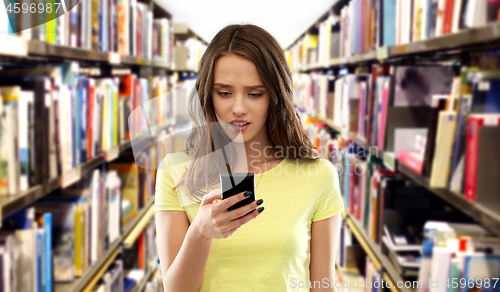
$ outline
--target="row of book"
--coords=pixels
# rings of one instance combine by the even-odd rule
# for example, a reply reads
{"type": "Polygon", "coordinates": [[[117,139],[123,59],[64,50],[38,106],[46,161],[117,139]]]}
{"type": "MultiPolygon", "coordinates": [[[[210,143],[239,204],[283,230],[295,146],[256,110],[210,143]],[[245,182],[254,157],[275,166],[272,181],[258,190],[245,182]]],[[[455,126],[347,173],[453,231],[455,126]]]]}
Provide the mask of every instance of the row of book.
{"type": "Polygon", "coordinates": [[[176,40],[175,45],[175,69],[181,71],[198,71],[198,64],[207,48],[207,45],[203,42],[196,38],[189,38],[186,40],[176,40]]]}
{"type": "Polygon", "coordinates": [[[498,138],[500,105],[497,87],[500,79],[497,71],[487,71],[476,68],[441,66],[394,66],[390,67],[374,64],[371,69],[371,73],[336,76],[314,74],[297,76],[294,87],[297,104],[302,107],[337,126],[344,137],[356,136],[378,151],[393,153],[399,162],[407,166],[418,175],[428,179],[430,187],[447,188],[485,206],[493,210],[498,210],[494,194],[499,190],[494,178],[499,176],[494,166],[500,159],[493,148],[498,138]]]}
{"type": "Polygon", "coordinates": [[[340,20],[342,42],[340,52],[341,57],[368,52],[384,46],[402,45],[456,32],[465,29],[483,26],[490,22],[499,21],[498,14],[500,7],[497,1],[481,0],[416,0],[412,1],[392,0],[373,1],[369,0],[354,0],[342,9],[340,20]]]}
{"type": "Polygon", "coordinates": [[[2,115],[0,136],[2,141],[0,156],[2,170],[0,172],[0,193],[4,195],[13,195],[66,173],[80,164],[113,149],[117,149],[120,144],[147,131],[149,127],[161,124],[172,118],[173,100],[168,98],[161,98],[167,92],[170,83],[167,77],[139,78],[133,74],[109,76],[91,76],[79,75],[78,65],[74,63],[61,63],[40,66],[30,65],[21,67],[5,66],[0,71],[1,78],[0,85],[1,111],[2,115]],[[160,98],[150,99],[155,94],[160,98]]]}
{"type": "Polygon", "coordinates": [[[173,43],[173,38],[171,21],[166,18],[153,19],[153,11],[149,10],[147,4],[132,0],[119,0],[65,1],[67,7],[59,7],[62,3],[52,0],[42,0],[30,6],[24,5],[16,5],[15,1],[6,2],[6,11],[0,11],[0,34],[18,35],[28,40],[36,40],[49,43],[104,52],[114,52],[124,55],[159,60],[169,63],[172,59],[173,43]]]}
{"type": "Polygon", "coordinates": [[[132,291],[134,287],[140,283],[151,272],[159,271],[158,257],[156,241],[154,219],[151,219],[146,228],[140,234],[133,246],[124,250],[123,252],[124,270],[124,292],[132,291]]]}
{"type": "MultiPolygon", "coordinates": [[[[1,279],[2,291],[51,291],[56,283],[70,282],[84,274],[120,237],[123,229],[130,221],[154,196],[154,176],[151,170],[139,168],[133,162],[109,164],[104,172],[95,168],[74,186],[42,198],[29,207],[20,210],[2,221],[0,246],[2,266],[1,279]]],[[[156,254],[154,236],[154,225],[150,224],[139,237],[141,268],[156,254]]]]}
{"type": "MultiPolygon", "coordinates": [[[[479,287],[492,279],[500,276],[498,269],[489,267],[497,267],[500,262],[500,239],[487,231],[479,225],[472,223],[469,218],[457,210],[449,207],[447,203],[398,172],[387,169],[381,160],[367,150],[343,139],[339,134],[332,131],[321,121],[303,116],[305,130],[317,148],[322,150],[321,154],[332,162],[338,170],[344,204],[351,220],[356,220],[369,240],[373,241],[387,257],[403,279],[412,281],[417,279],[420,286],[416,287],[420,292],[437,291],[465,291],[473,287],[479,287]],[[429,287],[429,278],[440,283],[439,287],[431,282],[429,287]]],[[[337,262],[338,267],[352,267],[353,243],[349,229],[343,225],[341,233],[337,262]]],[[[376,279],[377,271],[359,266],[358,270],[365,270],[365,279],[376,279]]]]}
{"type": "Polygon", "coordinates": [[[145,290],[158,291],[162,288],[161,277],[158,282],[158,274],[161,274],[159,267],[158,261],[155,232],[154,219],[151,220],[140,234],[132,246],[123,250],[109,267],[101,278],[97,281],[96,285],[92,287],[92,291],[99,292],[125,292],[136,291],[138,285],[143,281],[147,281],[149,283],[143,286],[147,289],[145,290]]]}
{"type": "Polygon", "coordinates": [[[326,20],[318,23],[319,29],[317,33],[308,32],[287,50],[289,64],[292,69],[299,69],[304,66],[320,64],[326,66],[326,62],[337,57],[348,57],[358,54],[370,52],[385,46],[401,45],[437,37],[466,29],[484,26],[492,22],[500,20],[498,16],[500,7],[499,1],[482,0],[352,0],[341,10],[340,17],[331,16],[326,20]],[[323,28],[326,24],[327,28],[323,28]]]}
{"type": "MultiPolygon", "coordinates": [[[[147,275],[145,275],[143,271],[134,269],[128,271],[124,266],[124,261],[121,259],[116,259],[110,266],[105,273],[103,277],[99,279],[96,285],[92,288],[91,292],[128,292],[135,291],[142,281],[146,280],[147,275]]],[[[159,265],[158,265],[157,269],[144,285],[142,292],[158,292],[163,291],[163,287],[159,265]]]]}
{"type": "Polygon", "coordinates": [[[340,56],[340,36],[339,31],[338,18],[331,14],[328,18],[318,24],[318,34],[306,34],[302,37],[289,49],[285,51],[285,55],[291,68],[295,68],[306,65],[320,63],[322,64],[340,56]]]}
{"type": "Polygon", "coordinates": [[[293,77],[294,101],[295,104],[303,108],[313,110],[317,115],[326,119],[333,120],[334,113],[333,112],[334,109],[333,100],[335,76],[331,75],[312,73],[308,74],[294,74],[293,77]]]}

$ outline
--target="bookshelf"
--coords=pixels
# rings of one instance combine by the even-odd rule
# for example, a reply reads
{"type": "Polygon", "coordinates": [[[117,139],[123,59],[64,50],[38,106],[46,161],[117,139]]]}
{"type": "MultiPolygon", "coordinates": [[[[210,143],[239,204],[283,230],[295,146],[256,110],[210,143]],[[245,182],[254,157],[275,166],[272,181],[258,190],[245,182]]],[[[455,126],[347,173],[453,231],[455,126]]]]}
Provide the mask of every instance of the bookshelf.
{"type": "MultiPolygon", "coordinates": [[[[459,211],[453,219],[442,219],[442,221],[473,222],[485,229],[494,236],[500,236],[500,213],[492,207],[488,206],[485,199],[481,202],[466,198],[463,184],[460,193],[449,190],[451,183],[447,178],[447,185],[442,187],[430,187],[438,184],[434,181],[431,185],[431,176],[426,174],[427,170],[421,174],[397,159],[396,153],[386,146],[382,146],[384,151],[380,150],[377,145],[386,145],[387,141],[383,135],[380,143],[380,136],[372,136],[378,134],[378,131],[389,131],[370,128],[379,126],[378,122],[371,120],[380,117],[380,95],[374,99],[372,86],[378,76],[390,76],[389,78],[396,78],[397,70],[391,70],[398,66],[409,66],[421,67],[435,65],[454,66],[457,71],[452,76],[456,79],[462,78],[458,86],[462,86],[464,75],[463,71],[458,73],[459,69],[469,69],[477,66],[479,71],[498,70],[497,62],[494,56],[498,57],[498,49],[500,45],[500,21],[485,23],[480,25],[459,23],[458,29],[454,27],[451,33],[445,29],[441,35],[435,36],[431,33],[425,37],[423,36],[426,32],[424,26],[417,22],[413,23],[410,21],[415,21],[415,16],[411,13],[418,13],[413,6],[408,6],[412,20],[408,21],[411,28],[400,28],[388,31],[395,34],[396,38],[406,33],[405,29],[410,33],[409,40],[404,37],[395,41],[399,45],[380,45],[379,41],[386,32],[384,27],[383,33],[377,30],[380,23],[388,23],[393,20],[374,18],[375,27],[364,26],[369,21],[359,21],[359,17],[365,17],[364,10],[355,10],[370,7],[376,11],[371,13],[380,13],[376,10],[381,8],[383,4],[375,8],[368,6],[371,1],[357,0],[341,0],[336,3],[328,13],[336,22],[326,21],[327,26],[331,25],[326,33],[327,37],[321,35],[321,27],[325,25],[325,16],[321,17],[315,24],[301,35],[294,44],[285,49],[292,72],[298,77],[293,91],[297,94],[294,104],[299,113],[306,121],[306,131],[317,145],[335,147],[345,146],[349,142],[368,150],[371,155],[381,159],[384,169],[395,171],[397,176],[394,180],[406,180],[406,186],[418,188],[427,195],[434,196],[443,200],[448,210],[455,209],[459,211]],[[337,32],[339,23],[342,24],[342,19],[345,15],[341,15],[340,11],[349,3],[348,13],[360,13],[347,15],[348,20],[361,23],[361,28],[355,26],[348,22],[346,30],[349,37],[347,47],[345,42],[333,43],[339,40],[333,36],[337,32]],[[329,83],[331,79],[335,81],[347,74],[360,79],[350,83],[346,81],[347,86],[358,83],[354,89],[349,89],[348,98],[341,94],[333,97],[329,94],[337,94],[337,85],[334,81],[334,87],[329,83]],[[347,118],[342,114],[336,114],[339,97],[341,101],[340,111],[344,110],[344,106],[347,102],[346,110],[355,109],[351,112],[347,112],[347,118]],[[347,56],[327,59],[335,51],[330,49],[336,45],[341,46],[340,53],[336,56],[347,56]],[[357,108],[367,109],[363,114],[368,115],[363,126],[362,120],[359,116],[363,112],[357,108]],[[334,132],[338,133],[330,139],[326,138],[334,132]],[[325,110],[326,105],[331,106],[333,103],[334,110],[329,108],[325,110]],[[377,107],[379,111],[378,116],[374,116],[377,107]],[[390,67],[391,71],[380,73],[390,67]],[[375,30],[368,33],[366,29],[375,30]],[[382,65],[390,65],[382,69],[382,65]],[[316,62],[325,58],[326,61],[316,62]],[[315,124],[322,121],[323,125],[315,124]],[[375,108],[371,103],[375,101],[375,108]],[[464,28],[466,25],[473,28],[464,28]],[[323,128],[327,125],[328,131],[323,128]],[[350,102],[355,102],[354,107],[350,102]],[[361,91],[356,93],[356,89],[361,91]],[[368,141],[375,144],[371,145],[368,141]]],[[[372,196],[370,187],[365,198],[364,179],[371,179],[370,175],[365,176],[359,176],[359,185],[353,187],[359,187],[356,192],[364,192],[360,195],[354,191],[355,199],[349,198],[348,205],[354,204],[354,215],[347,213],[343,214],[347,227],[358,240],[367,257],[376,269],[380,270],[385,280],[389,279],[396,281],[406,277],[400,266],[395,261],[394,253],[388,252],[383,248],[384,243],[380,243],[379,239],[372,239],[369,232],[364,229],[368,219],[356,212],[356,208],[370,208],[375,204],[383,204],[383,198],[378,197],[372,202],[372,196]],[[358,221],[356,216],[361,216],[363,221],[358,221]]],[[[460,114],[461,107],[452,104],[447,108],[460,114]]],[[[462,17],[460,9],[455,8],[453,21],[462,17]]],[[[344,190],[347,195],[353,196],[352,186],[345,182],[348,187],[344,190]]],[[[462,91],[455,91],[457,102],[466,94],[462,91]]],[[[454,148],[458,143],[459,135],[453,138],[454,148]]],[[[394,288],[393,291],[412,291],[405,288],[394,288]]],[[[377,220],[384,220],[376,217],[374,224],[379,224],[377,220]]],[[[365,167],[370,159],[363,160],[365,167]]],[[[446,169],[440,159],[439,165],[446,169]]],[[[469,78],[468,84],[475,82],[469,78]]],[[[423,128],[422,124],[413,128],[423,128]]],[[[392,97],[394,93],[390,92],[388,96],[392,97]]],[[[333,157],[331,161],[340,161],[333,157]]],[[[356,163],[350,158],[349,163],[356,163]]],[[[381,190],[374,190],[380,195],[381,190]]],[[[385,188],[385,180],[381,188],[385,188]]],[[[487,82],[493,80],[484,78],[487,82]]],[[[373,225],[365,228],[375,228],[373,225]]],[[[436,9],[434,8],[423,8],[419,9],[436,9]]],[[[400,1],[396,0],[397,4],[400,5],[400,1]]],[[[433,136],[438,134],[432,131],[433,136]]],[[[431,29],[444,29],[432,27],[431,29]]],[[[344,32],[340,32],[341,38],[344,32]]],[[[453,96],[453,92],[447,94],[453,96]]],[[[462,127],[461,131],[467,131],[462,127]]],[[[464,87],[457,87],[461,90],[464,87]]],[[[376,173],[382,176],[381,172],[376,173]]],[[[440,107],[438,111],[443,111],[440,107]]],[[[387,127],[387,123],[382,125],[387,127]]],[[[405,248],[404,244],[400,247],[405,248]]]]}
{"type": "MultiPolygon", "coordinates": [[[[40,198],[48,194],[57,189],[62,187],[63,181],[63,174],[57,178],[50,180],[43,185],[39,185],[31,188],[26,191],[13,196],[0,196],[1,218],[5,218],[19,210],[31,204],[40,198]]],[[[77,166],[78,173],[85,173],[104,163],[114,161],[114,159],[108,160],[103,156],[97,156],[77,166]]],[[[124,153],[131,149],[131,141],[123,142],[119,147],[119,153],[124,153]]],[[[151,134],[153,138],[157,131],[167,128],[171,123],[165,123],[153,128],[151,134]]],[[[147,139],[151,136],[144,134],[143,135],[136,137],[133,142],[138,144],[142,140],[147,139]]]]}
{"type": "Polygon", "coordinates": [[[173,26],[173,32],[175,36],[176,39],[181,40],[185,40],[189,38],[195,38],[199,40],[205,44],[209,44],[205,40],[198,35],[190,28],[188,26],[186,23],[174,23],[173,26]]]}
{"type": "Polygon", "coordinates": [[[137,227],[138,228],[134,228],[131,232],[125,233],[123,233],[127,235],[123,238],[123,244],[124,248],[130,248],[137,239],[140,233],[146,226],[154,215],[154,212],[152,206],[151,206],[144,211],[146,212],[136,219],[139,220],[133,225],[137,227]]]}
{"type": "Polygon", "coordinates": [[[154,68],[158,69],[171,70],[170,64],[157,60],[153,60],[132,56],[125,56],[112,52],[102,52],[73,47],[54,44],[33,40],[26,40],[19,36],[0,35],[0,57],[9,57],[22,59],[24,61],[55,61],[63,59],[65,60],[84,61],[113,66],[129,66],[134,65],[154,68]],[[26,48],[26,50],[20,50],[13,51],[12,46],[26,48]]]}
{"type": "Polygon", "coordinates": [[[156,271],[155,269],[151,269],[145,276],[132,290],[132,292],[139,292],[143,291],[143,290],[147,283],[151,278],[156,271]]]}
{"type": "Polygon", "coordinates": [[[132,232],[140,231],[143,226],[138,224],[145,217],[149,210],[152,210],[154,201],[153,198],[139,211],[132,221],[127,224],[123,229],[122,235],[109,247],[101,258],[81,277],[70,283],[56,283],[55,288],[55,292],[90,291],[98,280],[103,274],[118,254],[122,247],[123,239],[132,232]]]}
{"type": "Polygon", "coordinates": [[[360,243],[363,248],[377,269],[383,271],[383,277],[385,282],[390,281],[392,285],[391,291],[395,292],[399,291],[404,292],[415,292],[410,289],[404,287],[402,288],[397,288],[396,284],[400,281],[404,283],[404,281],[389,261],[386,256],[381,253],[380,247],[374,242],[370,238],[360,224],[357,219],[351,216],[347,213],[344,217],[346,221],[349,228],[360,243]]]}
{"type": "Polygon", "coordinates": [[[488,49],[488,46],[498,47],[500,40],[500,22],[495,22],[482,27],[467,29],[457,32],[436,37],[421,41],[401,45],[380,47],[377,50],[348,57],[338,58],[331,59],[327,64],[312,64],[304,66],[300,68],[294,68],[293,72],[307,72],[317,70],[328,70],[332,68],[376,62],[380,63],[393,61],[402,58],[418,57],[422,54],[434,53],[439,52],[445,54],[457,54],[462,52],[480,49],[483,50],[488,49]]]}
{"type": "MultiPolygon", "coordinates": [[[[58,44],[51,42],[44,42],[45,38],[32,38],[25,35],[0,34],[0,70],[8,70],[8,66],[36,65],[50,67],[51,65],[55,67],[62,62],[72,62],[78,65],[80,72],[73,72],[79,78],[98,80],[101,76],[112,75],[135,75],[134,86],[142,88],[143,92],[134,92],[134,97],[144,99],[135,101],[135,106],[153,97],[152,95],[158,93],[157,89],[176,88],[170,84],[178,81],[173,77],[181,70],[176,70],[174,64],[173,45],[172,47],[173,34],[171,24],[172,16],[160,1],[154,0],[134,0],[137,9],[139,5],[148,17],[152,30],[148,30],[145,25],[146,21],[143,17],[143,26],[138,29],[146,29],[141,32],[144,37],[144,31],[152,32],[156,38],[154,43],[148,43],[142,39],[141,55],[138,48],[130,49],[130,55],[121,54],[114,50],[110,43],[109,49],[85,49],[94,46],[85,45],[68,42],[62,41],[58,44]],[[160,31],[161,37],[155,34],[160,31]],[[132,51],[137,49],[137,54],[132,51]]],[[[80,160],[84,163],[73,163],[61,174],[57,169],[58,175],[52,174],[53,179],[40,179],[39,183],[30,182],[29,188],[22,192],[12,192],[11,195],[0,196],[0,218],[5,219],[18,211],[28,207],[57,190],[63,189],[78,182],[89,173],[109,163],[126,160],[132,157],[132,143],[150,142],[157,133],[175,125],[175,119],[169,119],[163,123],[154,126],[136,137],[131,141],[117,135],[117,127],[113,133],[117,142],[112,142],[113,147],[102,147],[103,151],[98,150],[92,154],[94,157],[80,160]]],[[[115,260],[119,259],[121,254],[137,240],[141,233],[150,234],[154,226],[149,224],[154,216],[153,210],[154,198],[154,187],[150,187],[151,183],[146,183],[142,192],[147,195],[153,194],[150,198],[139,202],[141,197],[137,198],[138,207],[143,205],[142,209],[130,211],[125,225],[120,225],[121,233],[114,232],[114,241],[108,245],[106,250],[102,249],[97,251],[98,255],[93,260],[93,264],[90,264],[90,252],[86,251],[83,261],[87,261],[88,266],[70,282],[56,282],[52,276],[52,291],[61,292],[71,292],[92,291],[100,279],[106,274],[108,269],[114,265],[115,260]]],[[[136,287],[134,291],[142,291],[148,281],[154,274],[155,269],[148,268],[148,273],[136,287]]],[[[136,175],[138,179],[143,179],[148,176],[152,176],[151,171],[147,173],[137,169],[136,175]]],[[[132,100],[131,96],[123,96],[120,88],[118,99],[127,98],[132,100]]],[[[61,137],[57,135],[55,146],[60,147],[61,137]]],[[[189,37],[200,38],[188,28],[189,37]]],[[[53,111],[53,115],[61,120],[60,112],[53,111]]],[[[133,42],[134,31],[129,33],[130,38],[129,42],[133,42]]],[[[68,140],[75,142],[74,146],[77,140],[74,136],[69,136],[68,140]]],[[[30,255],[42,257],[37,249],[36,253],[31,252],[30,255]]],[[[45,269],[45,265],[36,267],[37,271],[45,269]]],[[[34,286],[42,279],[38,277],[33,282],[34,286]]],[[[109,220],[110,214],[106,212],[104,220],[109,220]]],[[[123,208],[120,201],[119,207],[123,217],[123,208]]],[[[81,149],[77,147],[71,149],[76,153],[81,149]]],[[[119,36],[109,34],[115,38],[115,45],[119,36]]],[[[44,250],[43,257],[52,256],[51,252],[49,256],[44,250]]],[[[37,150],[35,146],[30,146],[30,150],[37,150]]],[[[56,128],[55,132],[59,135],[60,128],[56,128]]],[[[86,245],[90,250],[90,245],[88,242],[81,245],[86,245]]],[[[114,92],[118,92],[118,87],[114,87],[114,92]]],[[[99,180],[104,179],[99,172],[99,180]]],[[[89,235],[81,231],[88,239],[89,235]]],[[[127,114],[123,106],[121,110],[127,114]]],[[[76,258],[73,263],[77,267],[76,258]]],[[[57,156],[61,155],[58,148],[57,156]]],[[[103,242],[109,239],[101,238],[103,242]]],[[[55,271],[55,264],[51,269],[55,271]]],[[[111,36],[108,42],[112,43],[111,36]]],[[[118,127],[115,121],[113,126],[118,127]]],[[[75,124],[79,127],[83,124],[75,124]]],[[[87,91],[88,97],[91,94],[87,91]]],[[[95,257],[96,252],[92,251],[95,257]]],[[[115,107],[115,117],[117,112],[115,107]]],[[[75,243],[75,253],[77,252],[75,243]]],[[[90,124],[86,125],[90,128],[90,124]]],[[[90,217],[90,213],[86,213],[90,217]]]]}
{"type": "MultiPolygon", "coordinates": [[[[314,65],[310,65],[296,72],[307,72],[317,70],[327,70],[333,67],[339,67],[350,65],[360,65],[367,62],[376,62],[380,63],[394,59],[399,59],[405,57],[413,57],[419,54],[437,52],[453,54],[464,51],[476,49],[480,46],[484,50],[486,45],[500,45],[500,22],[496,22],[482,27],[469,29],[422,41],[397,46],[383,47],[371,52],[350,57],[333,59],[330,62],[328,66],[314,65]]],[[[393,163],[385,163],[385,165],[391,169],[396,169],[407,177],[418,183],[476,220],[476,221],[495,234],[500,235],[500,215],[468,200],[461,196],[446,189],[434,188],[429,187],[428,179],[422,176],[417,174],[401,163],[398,163],[396,158],[393,163]]],[[[308,110],[296,105],[297,108],[312,117],[320,120],[339,133],[346,139],[346,134],[342,132],[340,126],[334,124],[333,121],[323,118],[308,110]]],[[[354,137],[351,139],[358,145],[368,149],[375,146],[369,145],[362,138],[354,137]]],[[[390,159],[390,152],[384,155],[383,151],[377,150],[377,157],[385,161],[390,159]]]]}
{"type": "Polygon", "coordinates": [[[208,43],[202,38],[197,35],[194,31],[190,29],[186,23],[172,23],[172,29],[174,37],[174,45],[175,43],[174,52],[173,66],[176,71],[190,73],[196,73],[198,69],[193,63],[194,59],[200,58],[204,51],[201,51],[199,46],[202,45],[206,46],[208,43]],[[192,43],[189,45],[185,45],[189,42],[192,43]]]}
{"type": "MultiPolygon", "coordinates": [[[[154,196],[148,202],[123,229],[120,237],[109,247],[98,261],[85,272],[83,276],[70,283],[55,283],[55,292],[67,292],[90,291],[97,281],[104,273],[119,253],[122,248],[126,248],[134,242],[153,216],[153,212],[154,196]]],[[[31,204],[44,196],[61,187],[61,176],[48,182],[42,186],[36,186],[15,196],[0,196],[1,218],[5,218],[19,210],[31,204]]],[[[78,166],[81,172],[84,173],[104,163],[114,161],[112,160],[106,160],[104,156],[97,156],[78,166]]],[[[131,149],[131,140],[120,144],[120,153],[123,153],[131,149]]],[[[169,123],[165,123],[153,128],[152,133],[153,134],[169,126],[169,123]]],[[[146,134],[135,138],[133,143],[149,138],[146,134]]],[[[143,287],[148,280],[144,280],[143,287]]]]}
{"type": "MultiPolygon", "coordinates": [[[[55,292],[90,291],[98,280],[104,273],[123,247],[123,241],[130,233],[139,233],[144,227],[144,225],[139,224],[144,220],[153,209],[154,199],[151,199],[123,229],[122,235],[111,245],[100,259],[91,267],[85,272],[83,276],[70,283],[56,283],[55,288],[55,292]]],[[[148,221],[152,218],[149,216],[148,221]]]]}
{"type": "MultiPolygon", "coordinates": [[[[357,145],[370,150],[371,155],[376,155],[379,159],[383,160],[386,167],[392,170],[396,170],[407,177],[430,191],[437,196],[441,198],[466,214],[495,234],[500,236],[500,215],[492,211],[466,199],[464,196],[460,195],[443,188],[433,188],[429,186],[429,179],[418,174],[402,163],[398,163],[397,159],[393,157],[390,153],[378,150],[376,146],[370,145],[363,139],[355,136],[351,139],[357,145]]],[[[341,128],[333,123],[333,121],[321,117],[297,105],[296,106],[299,110],[306,113],[307,115],[319,120],[324,123],[337,132],[342,133],[341,128]]],[[[342,135],[344,139],[348,139],[347,135],[342,135]]]]}
{"type": "Polygon", "coordinates": [[[500,215],[492,211],[466,199],[464,196],[457,194],[446,189],[429,187],[428,179],[417,174],[402,163],[397,163],[397,169],[398,171],[419,184],[425,187],[433,193],[468,215],[487,229],[495,234],[500,235],[500,215]]]}

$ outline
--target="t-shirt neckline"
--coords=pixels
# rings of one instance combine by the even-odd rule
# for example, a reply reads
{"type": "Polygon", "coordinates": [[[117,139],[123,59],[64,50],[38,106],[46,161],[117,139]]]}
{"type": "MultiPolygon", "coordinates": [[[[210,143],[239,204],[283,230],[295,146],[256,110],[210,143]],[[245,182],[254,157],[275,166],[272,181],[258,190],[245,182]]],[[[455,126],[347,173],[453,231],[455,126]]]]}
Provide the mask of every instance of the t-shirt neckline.
{"type": "Polygon", "coordinates": [[[261,173],[255,174],[255,176],[260,176],[267,173],[272,171],[274,169],[278,167],[281,167],[284,162],[287,158],[288,157],[284,157],[281,162],[276,165],[272,168],[266,171],[261,173]]]}

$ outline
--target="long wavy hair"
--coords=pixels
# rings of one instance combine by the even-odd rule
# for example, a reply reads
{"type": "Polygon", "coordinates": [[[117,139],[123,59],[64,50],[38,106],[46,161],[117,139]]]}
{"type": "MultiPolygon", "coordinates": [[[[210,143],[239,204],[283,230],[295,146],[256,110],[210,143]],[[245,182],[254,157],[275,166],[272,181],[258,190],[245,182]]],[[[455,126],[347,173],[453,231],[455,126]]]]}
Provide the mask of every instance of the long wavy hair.
{"type": "Polygon", "coordinates": [[[285,152],[281,158],[295,158],[318,159],[319,155],[317,150],[304,132],[299,115],[293,105],[293,94],[291,72],[289,68],[283,51],[273,36],[265,30],[257,26],[247,24],[243,25],[229,25],[222,29],[213,39],[207,48],[199,63],[198,76],[193,91],[188,97],[188,111],[193,123],[192,131],[187,138],[186,145],[186,153],[194,158],[179,182],[175,188],[185,185],[189,196],[196,201],[200,202],[211,186],[219,183],[219,173],[229,173],[229,165],[235,165],[236,159],[235,149],[230,146],[231,139],[224,132],[218,123],[212,100],[215,64],[220,57],[224,56],[235,55],[243,57],[253,62],[264,85],[270,96],[270,102],[266,124],[268,134],[273,148],[287,149],[294,146],[298,151],[285,152]],[[219,155],[208,155],[225,148],[225,155],[224,159],[219,155]]]}

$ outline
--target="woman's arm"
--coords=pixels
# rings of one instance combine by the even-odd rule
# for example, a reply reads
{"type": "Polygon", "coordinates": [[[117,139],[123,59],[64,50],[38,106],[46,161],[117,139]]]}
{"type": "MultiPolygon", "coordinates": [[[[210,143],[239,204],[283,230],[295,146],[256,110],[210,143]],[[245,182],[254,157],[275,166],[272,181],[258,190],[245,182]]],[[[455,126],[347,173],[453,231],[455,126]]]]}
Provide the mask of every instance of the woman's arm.
{"type": "Polygon", "coordinates": [[[335,262],[339,241],[341,218],[341,213],[325,219],[313,222],[311,229],[311,252],[310,270],[311,292],[320,291],[331,291],[336,292],[335,283],[335,262]]]}
{"type": "Polygon", "coordinates": [[[211,246],[212,240],[204,239],[199,232],[195,232],[189,225],[189,221],[184,211],[159,211],[155,213],[158,250],[164,287],[164,291],[177,291],[181,292],[198,291],[202,284],[204,271],[211,246]]]}

